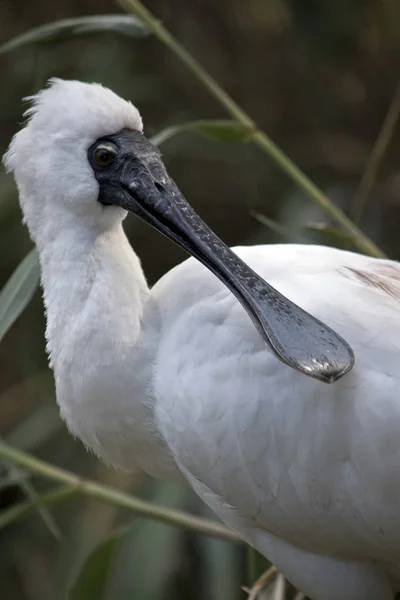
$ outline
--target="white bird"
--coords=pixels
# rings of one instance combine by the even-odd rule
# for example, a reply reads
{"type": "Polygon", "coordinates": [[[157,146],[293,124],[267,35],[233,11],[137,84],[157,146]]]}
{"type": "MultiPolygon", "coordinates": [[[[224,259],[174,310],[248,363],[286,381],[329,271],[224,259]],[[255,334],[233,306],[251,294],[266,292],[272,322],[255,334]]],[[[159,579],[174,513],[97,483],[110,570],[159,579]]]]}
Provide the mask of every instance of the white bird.
{"type": "Polygon", "coordinates": [[[230,252],[196,216],[166,172],[158,152],[142,134],[142,122],[136,107],[99,85],[53,79],[49,87],[33,97],[26,126],[16,134],[4,159],[7,169],[14,172],[25,222],[39,251],[47,319],[46,339],[61,413],[71,432],[108,463],[124,470],[140,469],[154,476],[185,480],[224,522],[270,560],[296,587],[314,600],[391,600],[400,586],[400,265],[326,247],[291,245],[243,247],[230,252]],[[165,275],[151,290],[121,225],[128,209],[147,221],[194,255],[165,275]],[[285,296],[321,321],[317,321],[288,301],[285,296]],[[285,295],[279,296],[261,277],[285,295]]]}

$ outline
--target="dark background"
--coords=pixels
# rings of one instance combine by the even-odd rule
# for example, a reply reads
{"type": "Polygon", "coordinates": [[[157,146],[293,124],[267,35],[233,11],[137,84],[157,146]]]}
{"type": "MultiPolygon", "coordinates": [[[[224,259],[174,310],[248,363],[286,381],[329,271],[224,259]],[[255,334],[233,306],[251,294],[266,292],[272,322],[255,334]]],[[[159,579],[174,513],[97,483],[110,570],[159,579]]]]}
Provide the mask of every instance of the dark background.
{"type": "MultiPolygon", "coordinates": [[[[400,3],[396,0],[149,0],[145,3],[254,119],[329,196],[351,215],[355,194],[367,161],[398,84],[400,60],[400,3]]],[[[137,40],[112,34],[96,34],[18,49],[0,56],[0,153],[5,151],[12,135],[18,130],[23,110],[21,98],[36,92],[52,76],[102,82],[140,107],[148,137],[173,124],[196,119],[227,118],[223,110],[173,55],[152,36],[137,40]]],[[[194,207],[228,245],[290,241],[290,235],[280,236],[263,226],[248,213],[254,208],[292,230],[327,220],[258,149],[249,144],[222,144],[184,133],[166,142],[162,149],[168,169],[194,207]]],[[[10,443],[75,472],[131,490],[157,502],[206,514],[199,501],[188,490],[144,478],[134,480],[105,468],[66,433],[55,406],[52,376],[48,369],[44,346],[44,319],[39,291],[31,304],[0,345],[0,432],[10,443]]],[[[106,598],[147,600],[234,600],[246,597],[239,587],[247,583],[244,551],[238,547],[152,523],[136,522],[122,540],[106,598]]],[[[82,497],[50,509],[63,537],[57,541],[39,514],[0,531],[0,599],[5,600],[59,600],[63,595],[85,555],[130,516],[82,497]]],[[[400,136],[397,128],[383,158],[360,225],[392,258],[399,258],[400,188],[399,152],[400,136]]],[[[35,26],[63,18],[122,12],[111,0],[0,0],[0,44],[35,26]]],[[[31,246],[22,222],[12,178],[0,170],[0,282],[4,283],[31,246]]],[[[179,249],[132,217],[126,226],[133,245],[141,258],[150,284],[185,257],[179,249]]],[[[0,507],[10,507],[25,496],[18,486],[0,485],[0,507]]],[[[47,486],[35,480],[36,491],[47,486]]]]}

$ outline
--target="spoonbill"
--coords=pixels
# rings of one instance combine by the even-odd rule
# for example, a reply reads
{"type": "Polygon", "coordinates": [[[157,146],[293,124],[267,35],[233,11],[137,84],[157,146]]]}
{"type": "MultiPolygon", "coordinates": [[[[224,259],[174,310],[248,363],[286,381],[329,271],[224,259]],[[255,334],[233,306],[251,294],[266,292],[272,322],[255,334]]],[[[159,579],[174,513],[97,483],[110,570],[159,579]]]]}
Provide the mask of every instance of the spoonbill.
{"type": "Polygon", "coordinates": [[[191,209],[166,171],[159,152],[143,135],[141,117],[136,107],[100,85],[52,79],[48,87],[32,98],[26,125],[15,135],[4,158],[6,168],[14,173],[25,223],[39,251],[47,319],[46,340],[60,411],[70,431],[107,463],[125,470],[142,470],[154,476],[186,481],[221,519],[273,563],[300,590],[314,600],[392,600],[400,585],[400,268],[397,262],[375,259],[331,248],[299,245],[271,245],[228,249],[191,209]],[[130,210],[194,255],[165,275],[151,290],[121,225],[130,210]]]}

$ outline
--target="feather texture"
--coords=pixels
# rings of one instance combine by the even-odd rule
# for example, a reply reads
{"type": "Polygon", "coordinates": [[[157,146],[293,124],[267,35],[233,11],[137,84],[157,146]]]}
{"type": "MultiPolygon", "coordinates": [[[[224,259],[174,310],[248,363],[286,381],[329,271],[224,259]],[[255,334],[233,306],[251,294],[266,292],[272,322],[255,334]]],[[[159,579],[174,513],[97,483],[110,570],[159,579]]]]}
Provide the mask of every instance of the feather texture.
{"type": "Polygon", "coordinates": [[[356,354],[354,370],[330,387],[288,368],[269,352],[245,310],[227,288],[203,266],[191,258],[172,270],[149,291],[139,260],[128,243],[121,225],[126,212],[118,207],[103,207],[97,201],[99,188],[86,156],[89,147],[98,137],[127,128],[142,130],[140,115],[134,107],[101,86],[57,81],[35,97],[26,127],[16,135],[5,158],[7,168],[14,170],[25,220],[39,250],[47,318],[47,342],[61,413],[71,431],[110,465],[129,470],[140,469],[156,476],[187,480],[200,497],[231,527],[273,562],[301,590],[315,600],[390,600],[400,585],[400,383],[399,264],[324,247],[292,245],[261,246],[234,249],[245,262],[284,295],[334,329],[348,341],[356,354]]]}

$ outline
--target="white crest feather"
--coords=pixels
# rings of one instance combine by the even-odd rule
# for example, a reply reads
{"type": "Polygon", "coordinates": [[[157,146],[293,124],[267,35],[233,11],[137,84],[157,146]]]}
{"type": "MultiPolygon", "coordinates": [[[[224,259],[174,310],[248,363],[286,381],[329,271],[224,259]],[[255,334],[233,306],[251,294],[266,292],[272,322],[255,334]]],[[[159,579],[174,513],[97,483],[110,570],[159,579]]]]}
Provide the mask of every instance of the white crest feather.
{"type": "MultiPolygon", "coordinates": [[[[32,104],[23,114],[27,120],[24,127],[14,136],[3,160],[6,170],[14,173],[19,192],[19,198],[24,217],[32,238],[36,244],[44,243],[58,231],[65,228],[70,218],[80,222],[85,215],[90,221],[96,221],[102,227],[101,223],[116,216],[116,211],[103,212],[97,203],[98,185],[87,159],[87,150],[98,138],[116,133],[124,129],[142,130],[142,121],[139,113],[132,103],[123,99],[110,90],[97,83],[85,83],[54,78],[49,80],[47,87],[36,94],[25,99],[32,104]]],[[[124,217],[124,211],[118,210],[119,219],[124,217]]]]}
{"type": "Polygon", "coordinates": [[[84,83],[77,81],[52,78],[48,81],[47,87],[36,94],[25,98],[31,105],[23,114],[28,120],[24,128],[15,135],[3,159],[7,171],[13,171],[17,166],[19,151],[19,141],[21,137],[25,145],[26,135],[21,136],[21,132],[30,132],[32,136],[39,134],[51,139],[64,141],[73,140],[83,140],[89,145],[102,136],[115,133],[125,128],[142,131],[143,127],[140,113],[132,103],[123,99],[110,90],[97,83],[84,83]]]}

